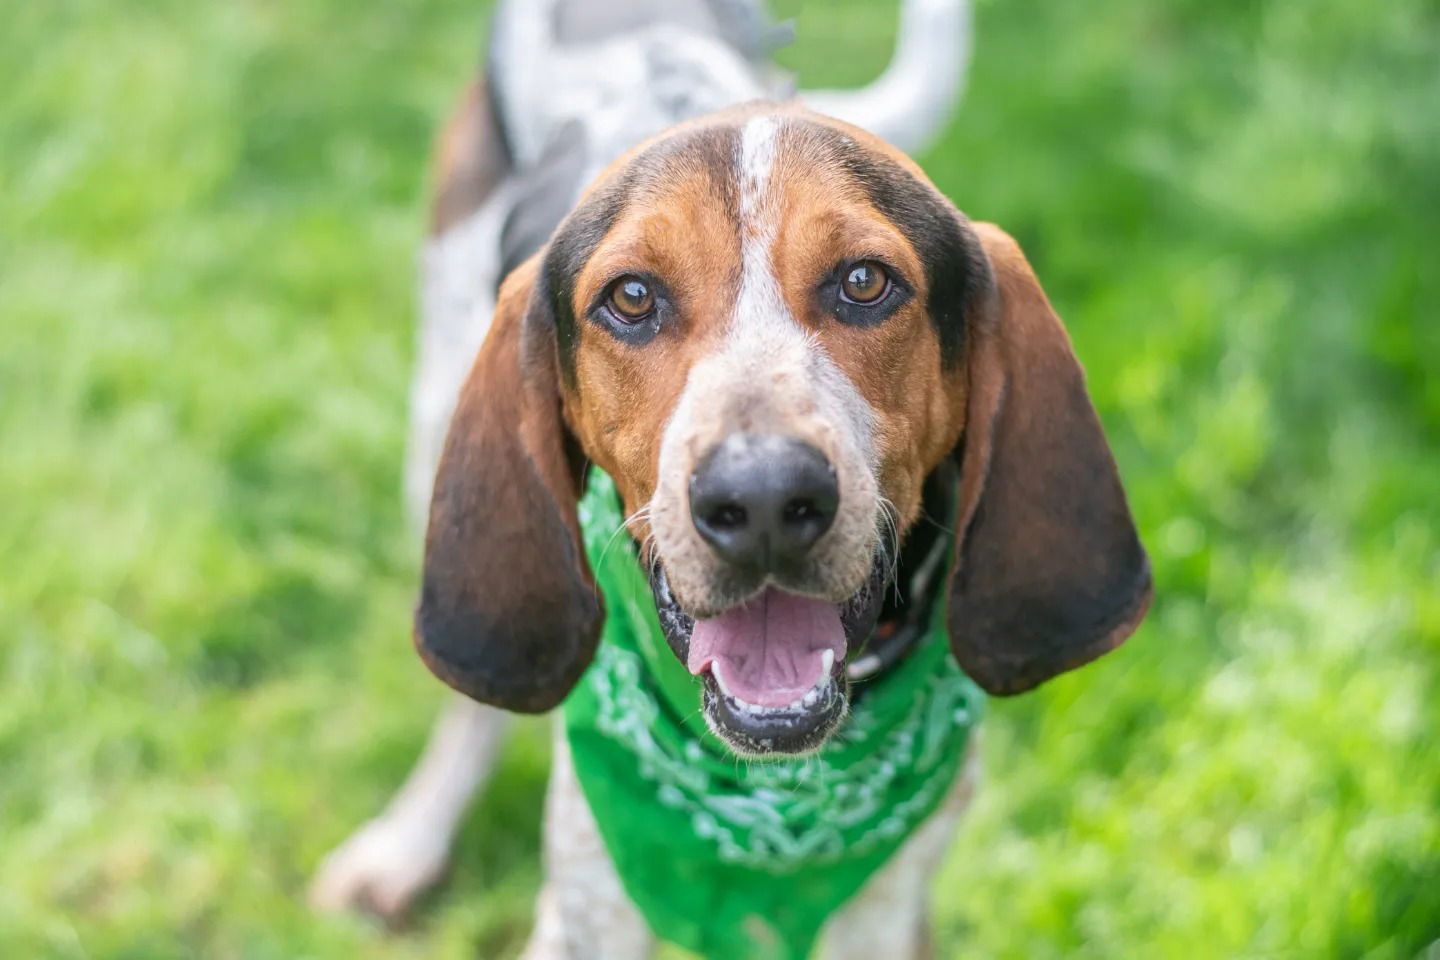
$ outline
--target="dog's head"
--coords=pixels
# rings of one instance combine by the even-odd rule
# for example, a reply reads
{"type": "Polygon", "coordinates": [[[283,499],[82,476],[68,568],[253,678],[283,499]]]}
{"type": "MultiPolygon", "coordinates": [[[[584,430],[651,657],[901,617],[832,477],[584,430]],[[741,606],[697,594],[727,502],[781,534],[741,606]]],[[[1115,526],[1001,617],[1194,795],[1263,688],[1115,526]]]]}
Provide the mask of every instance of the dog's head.
{"type": "MultiPolygon", "coordinates": [[[[435,483],[416,636],[423,658],[442,679],[474,698],[518,711],[548,710],[565,696],[593,655],[602,613],[580,543],[575,509],[587,460],[615,478],[673,650],[704,683],[703,703],[710,726],[740,752],[801,752],[821,744],[846,712],[846,664],[897,605],[889,588],[899,559],[951,518],[956,544],[948,586],[948,625],[955,658],[987,691],[1016,694],[1113,649],[1138,625],[1150,598],[1150,575],[1113,462],[1066,336],[1018,246],[997,227],[968,223],[907,158],[861,131],[796,108],[745,107],[681,127],[633,151],[601,177],[538,255],[505,281],[492,329],[464,388],[435,483]]],[[[925,589],[903,603],[929,604],[925,589]]]]}

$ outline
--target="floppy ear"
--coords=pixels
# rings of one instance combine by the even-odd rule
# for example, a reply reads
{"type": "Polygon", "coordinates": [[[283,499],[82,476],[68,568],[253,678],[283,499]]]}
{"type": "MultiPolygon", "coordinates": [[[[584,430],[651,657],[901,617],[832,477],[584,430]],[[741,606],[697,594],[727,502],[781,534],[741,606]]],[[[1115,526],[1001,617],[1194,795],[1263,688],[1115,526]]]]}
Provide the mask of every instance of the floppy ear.
{"type": "Polygon", "coordinates": [[[949,628],[956,661],[985,689],[996,694],[1019,694],[1060,673],[1085,664],[1119,645],[1141,622],[1151,599],[1151,571],[1130,514],[1117,471],[1067,336],[1016,242],[993,225],[975,224],[975,228],[993,268],[996,286],[987,306],[975,311],[967,331],[968,407],[962,446],[957,554],[950,594],[949,628]]]}
{"type": "Polygon", "coordinates": [[[543,314],[546,298],[532,295],[538,271],[538,256],[519,267],[501,287],[493,324],[462,389],[436,477],[426,541],[422,591],[415,621],[415,642],[422,659],[442,681],[478,701],[521,712],[542,712],[562,701],[593,656],[603,612],[582,549],[576,510],[581,472],[562,421],[554,329],[543,314]]]}

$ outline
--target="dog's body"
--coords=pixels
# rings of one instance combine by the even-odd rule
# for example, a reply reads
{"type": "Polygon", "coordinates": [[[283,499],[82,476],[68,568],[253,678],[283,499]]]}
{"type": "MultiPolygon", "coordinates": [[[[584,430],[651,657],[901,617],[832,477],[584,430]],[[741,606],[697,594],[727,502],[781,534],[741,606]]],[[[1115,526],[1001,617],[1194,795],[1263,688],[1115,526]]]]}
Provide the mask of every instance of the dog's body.
{"type": "MultiPolygon", "coordinates": [[[[321,907],[363,906],[394,916],[439,875],[460,817],[488,773],[505,727],[502,709],[547,710],[568,692],[594,652],[600,615],[578,545],[573,503],[588,459],[614,477],[674,651],[703,681],[706,722],[732,749],[747,753],[812,751],[844,721],[848,681],[880,669],[875,652],[846,661],[893,612],[881,603],[921,513],[949,506],[960,524],[948,610],[956,658],[994,692],[1017,692],[1116,646],[1139,621],[1149,597],[1148,571],[1068,346],[1017,247],[994,228],[973,228],[939,200],[913,164],[877,139],[794,107],[752,106],[684,125],[698,115],[786,91],[764,60],[767,31],[755,8],[735,0],[635,3],[602,15],[576,0],[503,4],[496,20],[490,82],[470,89],[441,141],[432,241],[424,259],[422,331],[406,487],[420,509],[438,469],[416,643],[432,670],[469,696],[448,707],[404,790],[323,865],[312,895],[321,907]],[[803,474],[807,457],[829,467],[798,522],[787,512],[757,561],[749,542],[710,518],[735,516],[734,493],[702,517],[711,473],[726,468],[725,490],[778,457],[803,474]],[[740,626],[761,598],[811,618],[809,647],[758,667],[740,626]],[[807,289],[834,261],[843,269],[819,286],[839,331],[807,332],[792,321],[810,311],[807,289]],[[931,489],[954,448],[957,481],[933,504],[931,489]],[[813,670],[824,647],[824,669],[810,690],[775,676],[813,670]],[[497,540],[500,568],[475,554],[481,531],[497,540]],[[773,558],[785,536],[800,539],[788,566],[773,558]]],[[[558,728],[545,819],[545,879],[528,957],[642,957],[654,942],[649,926],[624,891],[558,728]]],[[[976,779],[974,748],[943,802],[827,924],[821,942],[825,957],[921,956],[926,946],[926,891],[976,779]]],[[[898,62],[874,89],[806,98],[918,147],[954,98],[965,57],[965,9],[949,0],[907,2],[898,62]]]]}

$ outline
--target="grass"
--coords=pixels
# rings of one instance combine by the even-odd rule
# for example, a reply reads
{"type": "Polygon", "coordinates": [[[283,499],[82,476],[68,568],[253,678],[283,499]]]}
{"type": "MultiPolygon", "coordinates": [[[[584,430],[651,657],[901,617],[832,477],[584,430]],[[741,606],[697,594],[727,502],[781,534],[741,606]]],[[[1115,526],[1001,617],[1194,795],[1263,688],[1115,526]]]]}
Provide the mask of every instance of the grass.
{"type": "MultiPolygon", "coordinates": [[[[516,952],[527,932],[545,763],[543,726],[524,724],[489,795],[467,825],[452,877],[399,936],[361,920],[316,919],[302,905],[305,882],[321,855],[382,804],[413,758],[441,696],[406,640],[418,555],[398,494],[413,332],[413,258],[423,226],[423,171],[432,130],[475,61],[483,18],[476,2],[396,0],[387,4],[58,0],[7,8],[0,44],[0,949],[4,957],[491,957],[516,952]]],[[[1076,339],[1156,567],[1157,602],[1147,625],[1122,652],[1021,700],[992,704],[985,747],[989,781],[936,886],[940,955],[948,957],[1414,957],[1440,936],[1440,288],[1435,242],[1440,203],[1440,9],[1430,0],[982,2],[977,53],[964,108],[924,164],[971,216],[999,221],[1021,240],[1076,339]]],[[[858,82],[880,68],[893,32],[893,5],[787,3],[802,40],[781,56],[811,85],[858,82]]]]}

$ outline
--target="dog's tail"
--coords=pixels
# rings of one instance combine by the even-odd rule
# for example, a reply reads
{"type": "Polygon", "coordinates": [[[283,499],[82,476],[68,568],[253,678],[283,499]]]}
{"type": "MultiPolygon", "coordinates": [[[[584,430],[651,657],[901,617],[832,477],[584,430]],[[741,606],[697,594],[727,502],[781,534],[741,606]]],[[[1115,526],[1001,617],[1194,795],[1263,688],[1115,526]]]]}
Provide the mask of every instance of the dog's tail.
{"type": "Polygon", "coordinates": [[[971,50],[971,12],[969,0],[903,0],[896,49],[886,70],[871,85],[853,90],[800,90],[800,97],[812,108],[865,129],[912,155],[926,148],[943,127],[962,94],[971,50]]]}

